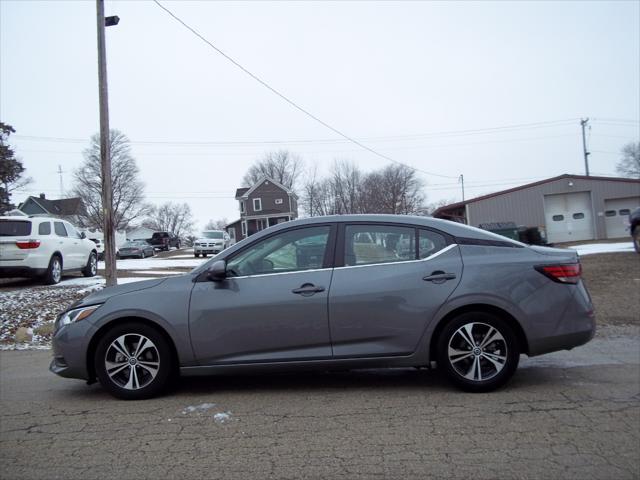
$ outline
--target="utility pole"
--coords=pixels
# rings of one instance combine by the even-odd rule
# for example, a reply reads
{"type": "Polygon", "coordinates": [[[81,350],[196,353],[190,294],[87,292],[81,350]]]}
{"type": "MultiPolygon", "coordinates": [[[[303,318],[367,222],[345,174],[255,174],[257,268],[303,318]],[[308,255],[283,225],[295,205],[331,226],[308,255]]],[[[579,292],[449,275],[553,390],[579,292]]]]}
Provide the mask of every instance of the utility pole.
{"type": "Polygon", "coordinates": [[[61,198],[62,199],[64,194],[63,181],[63,171],[61,165],[59,165],[58,168],[57,172],[59,175],[60,199],[61,198]]]}
{"type": "Polygon", "coordinates": [[[465,198],[464,187],[464,175],[462,174],[461,173],[458,180],[460,184],[461,182],[462,196],[462,200],[464,203],[465,198]]]}
{"type": "Polygon", "coordinates": [[[587,150],[585,131],[585,128],[589,121],[589,117],[585,119],[581,119],[580,124],[581,124],[582,134],[583,149],[585,166],[585,170],[586,176],[590,176],[589,171],[588,156],[591,154],[587,150]]]}
{"type": "Polygon", "coordinates": [[[109,17],[105,20],[104,11],[104,0],[96,0],[98,60],[100,122],[100,144],[102,187],[103,230],[105,249],[104,253],[105,265],[106,287],[117,285],[117,276],[115,252],[114,218],[113,210],[110,146],[110,136],[108,106],[108,94],[106,60],[105,26],[117,25],[119,17],[109,17]]]}

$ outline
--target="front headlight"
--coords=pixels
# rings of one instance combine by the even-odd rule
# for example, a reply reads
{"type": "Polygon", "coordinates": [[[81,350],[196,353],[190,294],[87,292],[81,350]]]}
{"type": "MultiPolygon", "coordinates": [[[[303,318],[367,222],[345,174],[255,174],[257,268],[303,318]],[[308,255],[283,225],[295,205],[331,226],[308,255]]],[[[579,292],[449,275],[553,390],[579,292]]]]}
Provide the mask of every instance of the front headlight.
{"type": "Polygon", "coordinates": [[[93,306],[84,307],[70,310],[64,313],[57,319],[55,327],[56,331],[63,326],[85,319],[101,306],[99,305],[91,305],[93,306]]]}

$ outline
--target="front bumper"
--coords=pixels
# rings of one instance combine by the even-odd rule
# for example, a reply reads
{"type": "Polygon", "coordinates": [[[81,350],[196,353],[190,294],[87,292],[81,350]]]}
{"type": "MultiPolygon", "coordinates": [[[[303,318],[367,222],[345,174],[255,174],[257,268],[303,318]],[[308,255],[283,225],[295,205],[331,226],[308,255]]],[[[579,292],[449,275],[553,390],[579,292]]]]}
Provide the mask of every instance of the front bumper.
{"type": "Polygon", "coordinates": [[[95,327],[87,321],[82,320],[62,327],[53,335],[52,344],[53,358],[49,367],[50,371],[62,377],[89,380],[93,377],[93,373],[89,371],[88,358],[88,349],[90,340],[95,332],[95,327]]]}
{"type": "Polygon", "coordinates": [[[224,248],[222,244],[218,246],[209,247],[211,246],[204,247],[202,246],[194,246],[194,253],[199,254],[215,254],[221,252],[224,248]]]}

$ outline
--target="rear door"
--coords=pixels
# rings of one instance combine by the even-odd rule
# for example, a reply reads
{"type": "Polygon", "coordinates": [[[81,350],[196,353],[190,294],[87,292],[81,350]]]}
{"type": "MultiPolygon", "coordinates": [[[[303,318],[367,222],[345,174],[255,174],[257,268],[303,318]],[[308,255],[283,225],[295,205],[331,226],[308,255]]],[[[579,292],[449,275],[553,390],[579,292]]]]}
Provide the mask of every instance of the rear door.
{"type": "Polygon", "coordinates": [[[340,230],[337,258],[333,276],[329,298],[329,314],[333,353],[334,357],[351,357],[405,355],[414,352],[427,325],[439,308],[456,288],[462,275],[462,263],[459,249],[448,236],[436,231],[392,224],[346,224],[340,230]]]}
{"type": "Polygon", "coordinates": [[[62,261],[64,270],[74,269],[79,267],[78,263],[77,254],[74,257],[73,248],[73,243],[63,221],[54,221],[54,249],[61,252],[63,259],[62,261]]]}

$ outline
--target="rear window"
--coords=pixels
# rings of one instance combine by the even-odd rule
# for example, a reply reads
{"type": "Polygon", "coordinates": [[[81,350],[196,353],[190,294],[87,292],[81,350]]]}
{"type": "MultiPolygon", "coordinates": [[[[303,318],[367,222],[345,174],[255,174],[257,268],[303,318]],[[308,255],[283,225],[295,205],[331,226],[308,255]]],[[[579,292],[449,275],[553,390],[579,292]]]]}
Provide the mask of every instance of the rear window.
{"type": "Polygon", "coordinates": [[[42,222],[44,223],[40,223],[38,230],[39,235],[50,235],[51,233],[51,223],[49,222],[42,222]]]}
{"type": "Polygon", "coordinates": [[[0,220],[0,236],[26,236],[31,234],[31,221],[9,220],[0,220]]]}
{"type": "Polygon", "coordinates": [[[157,232],[159,233],[154,233],[152,236],[152,238],[165,238],[169,236],[167,232],[157,232]]]}

